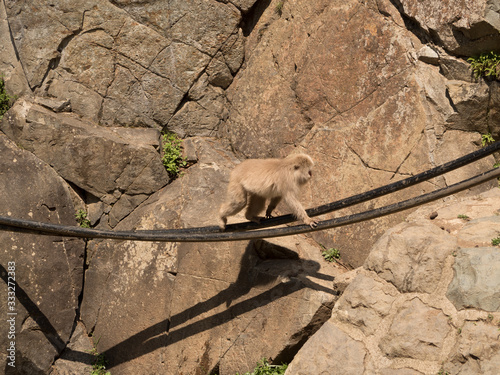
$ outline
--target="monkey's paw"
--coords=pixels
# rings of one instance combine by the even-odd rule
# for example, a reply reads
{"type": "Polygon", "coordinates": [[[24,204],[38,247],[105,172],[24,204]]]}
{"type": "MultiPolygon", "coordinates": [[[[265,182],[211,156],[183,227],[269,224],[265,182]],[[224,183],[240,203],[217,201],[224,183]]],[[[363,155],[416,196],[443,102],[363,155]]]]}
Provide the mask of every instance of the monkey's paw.
{"type": "Polygon", "coordinates": [[[227,222],[227,218],[223,217],[221,217],[219,223],[219,227],[221,230],[225,230],[225,229],[227,222]]]}
{"type": "Polygon", "coordinates": [[[317,227],[318,221],[314,220],[310,218],[304,222],[308,225],[313,229],[317,227]]]}

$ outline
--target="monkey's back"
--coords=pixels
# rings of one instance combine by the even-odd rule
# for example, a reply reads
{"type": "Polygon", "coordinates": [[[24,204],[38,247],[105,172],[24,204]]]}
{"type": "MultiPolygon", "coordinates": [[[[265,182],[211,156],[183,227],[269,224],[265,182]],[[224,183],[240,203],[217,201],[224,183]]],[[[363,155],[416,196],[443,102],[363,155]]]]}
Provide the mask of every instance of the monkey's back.
{"type": "Polygon", "coordinates": [[[230,184],[240,184],[247,192],[269,198],[277,197],[282,195],[284,191],[289,190],[293,172],[285,159],[247,159],[235,167],[231,174],[230,180],[230,184]]]}

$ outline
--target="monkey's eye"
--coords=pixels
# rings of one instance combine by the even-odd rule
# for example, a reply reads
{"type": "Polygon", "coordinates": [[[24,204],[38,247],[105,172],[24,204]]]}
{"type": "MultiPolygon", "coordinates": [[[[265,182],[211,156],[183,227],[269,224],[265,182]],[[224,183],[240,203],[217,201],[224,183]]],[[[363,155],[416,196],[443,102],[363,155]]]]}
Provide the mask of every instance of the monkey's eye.
{"type": "Polygon", "coordinates": [[[297,169],[301,168],[297,165],[295,165],[294,168],[295,170],[299,170],[297,169]]]}

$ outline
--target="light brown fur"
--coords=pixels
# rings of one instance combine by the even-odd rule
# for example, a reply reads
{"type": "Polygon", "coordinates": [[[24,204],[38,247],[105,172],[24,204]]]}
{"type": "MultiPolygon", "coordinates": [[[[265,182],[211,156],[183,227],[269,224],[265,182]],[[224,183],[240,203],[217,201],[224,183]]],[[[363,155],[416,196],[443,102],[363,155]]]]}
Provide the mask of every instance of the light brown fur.
{"type": "Polygon", "coordinates": [[[224,230],[228,217],[236,214],[247,206],[245,216],[249,221],[260,222],[259,214],[264,209],[266,200],[271,199],[266,211],[266,217],[271,217],[271,213],[282,199],[289,207],[295,217],[312,227],[316,226],[317,222],[308,216],[298,199],[301,187],[310,180],[314,163],[307,154],[294,154],[282,159],[247,159],[235,167],[231,174],[227,192],[226,202],[222,204],[219,212],[220,220],[219,226],[224,230]]]}

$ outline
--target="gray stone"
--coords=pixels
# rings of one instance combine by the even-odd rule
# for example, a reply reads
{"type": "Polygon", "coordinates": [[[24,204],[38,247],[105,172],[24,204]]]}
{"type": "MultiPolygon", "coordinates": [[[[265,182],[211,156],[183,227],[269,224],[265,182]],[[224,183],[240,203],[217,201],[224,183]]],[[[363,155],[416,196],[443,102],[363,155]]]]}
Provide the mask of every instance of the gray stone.
{"type": "Polygon", "coordinates": [[[453,280],[450,284],[448,289],[447,296],[457,309],[470,308],[472,307],[488,311],[500,311],[500,252],[497,247],[461,248],[456,254],[454,267],[455,275],[453,280]]]}
{"type": "Polygon", "coordinates": [[[447,89],[449,97],[455,111],[456,112],[447,119],[447,126],[453,129],[464,130],[471,130],[484,134],[489,132],[487,119],[488,113],[490,91],[488,87],[484,82],[476,83],[469,83],[461,81],[451,81],[447,83],[447,89]]]}
{"type": "Polygon", "coordinates": [[[498,33],[500,26],[498,10],[498,3],[494,0],[466,0],[462,2],[457,2],[453,0],[444,0],[439,3],[428,0],[421,0],[418,4],[410,0],[399,0],[402,12],[417,23],[421,32],[427,33],[429,39],[456,55],[474,55],[486,51],[497,50],[500,45],[500,40],[498,33]]]}
{"type": "MultiPolygon", "coordinates": [[[[169,178],[158,153],[153,146],[149,145],[152,141],[144,138],[144,131],[139,128],[135,136],[133,129],[125,130],[123,135],[115,129],[108,129],[84,122],[69,114],[55,114],[42,107],[26,101],[18,101],[3,119],[0,129],[17,143],[51,165],[62,177],[95,196],[99,198],[107,194],[118,193],[115,201],[123,194],[129,195],[128,202],[140,203],[144,198],[138,200],[132,197],[152,193],[166,184],[169,178]]],[[[123,217],[126,213],[116,214],[116,218],[123,217]]],[[[160,136],[157,130],[154,134],[160,136]]]]}
{"type": "Polygon", "coordinates": [[[435,50],[430,47],[426,45],[419,50],[417,54],[420,61],[422,61],[429,64],[438,65],[439,63],[439,55],[435,50]]]}
{"type": "Polygon", "coordinates": [[[367,335],[373,334],[378,328],[383,318],[389,314],[391,307],[397,296],[399,294],[395,287],[390,284],[374,279],[372,275],[359,274],[346,289],[336,305],[335,311],[338,318],[342,321],[346,321],[353,325],[358,327],[367,335]]]}
{"type": "Polygon", "coordinates": [[[67,345],[66,348],[56,360],[53,365],[51,374],[56,375],[70,375],[91,373],[93,369],[93,364],[96,359],[93,354],[94,344],[85,329],[82,323],[78,322],[72,334],[70,341],[67,345]]]}
{"type": "Polygon", "coordinates": [[[36,97],[35,99],[35,103],[39,104],[57,113],[58,112],[71,112],[71,102],[68,98],[68,100],[60,100],[51,98],[41,97],[36,97]]]}
{"type": "Polygon", "coordinates": [[[226,89],[231,83],[233,79],[231,72],[225,62],[222,54],[218,53],[207,66],[206,72],[208,75],[210,84],[226,89]]]}
{"type": "Polygon", "coordinates": [[[418,298],[414,298],[402,305],[397,313],[387,333],[380,341],[379,346],[385,355],[392,358],[410,358],[424,360],[439,360],[444,340],[451,328],[447,324],[448,320],[441,310],[430,307],[425,304],[418,298]]]}
{"type": "Polygon", "coordinates": [[[452,252],[457,250],[457,239],[446,232],[429,223],[422,223],[403,223],[391,229],[377,241],[366,261],[364,267],[375,272],[382,278],[395,285],[400,292],[423,292],[432,293],[436,288],[442,276],[442,270],[446,259],[452,252]]]}
{"type": "Polygon", "coordinates": [[[10,95],[22,96],[31,93],[31,91],[22,66],[10,37],[11,34],[4,1],[0,5],[0,71],[6,85],[7,91],[10,95]]]}
{"type": "Polygon", "coordinates": [[[303,346],[287,369],[286,375],[305,375],[316,374],[320,375],[335,374],[357,375],[365,373],[365,364],[368,360],[369,355],[366,348],[363,343],[353,339],[341,330],[335,326],[333,322],[329,321],[320,328],[311,339],[320,345],[313,345],[308,342],[303,346]]]}

